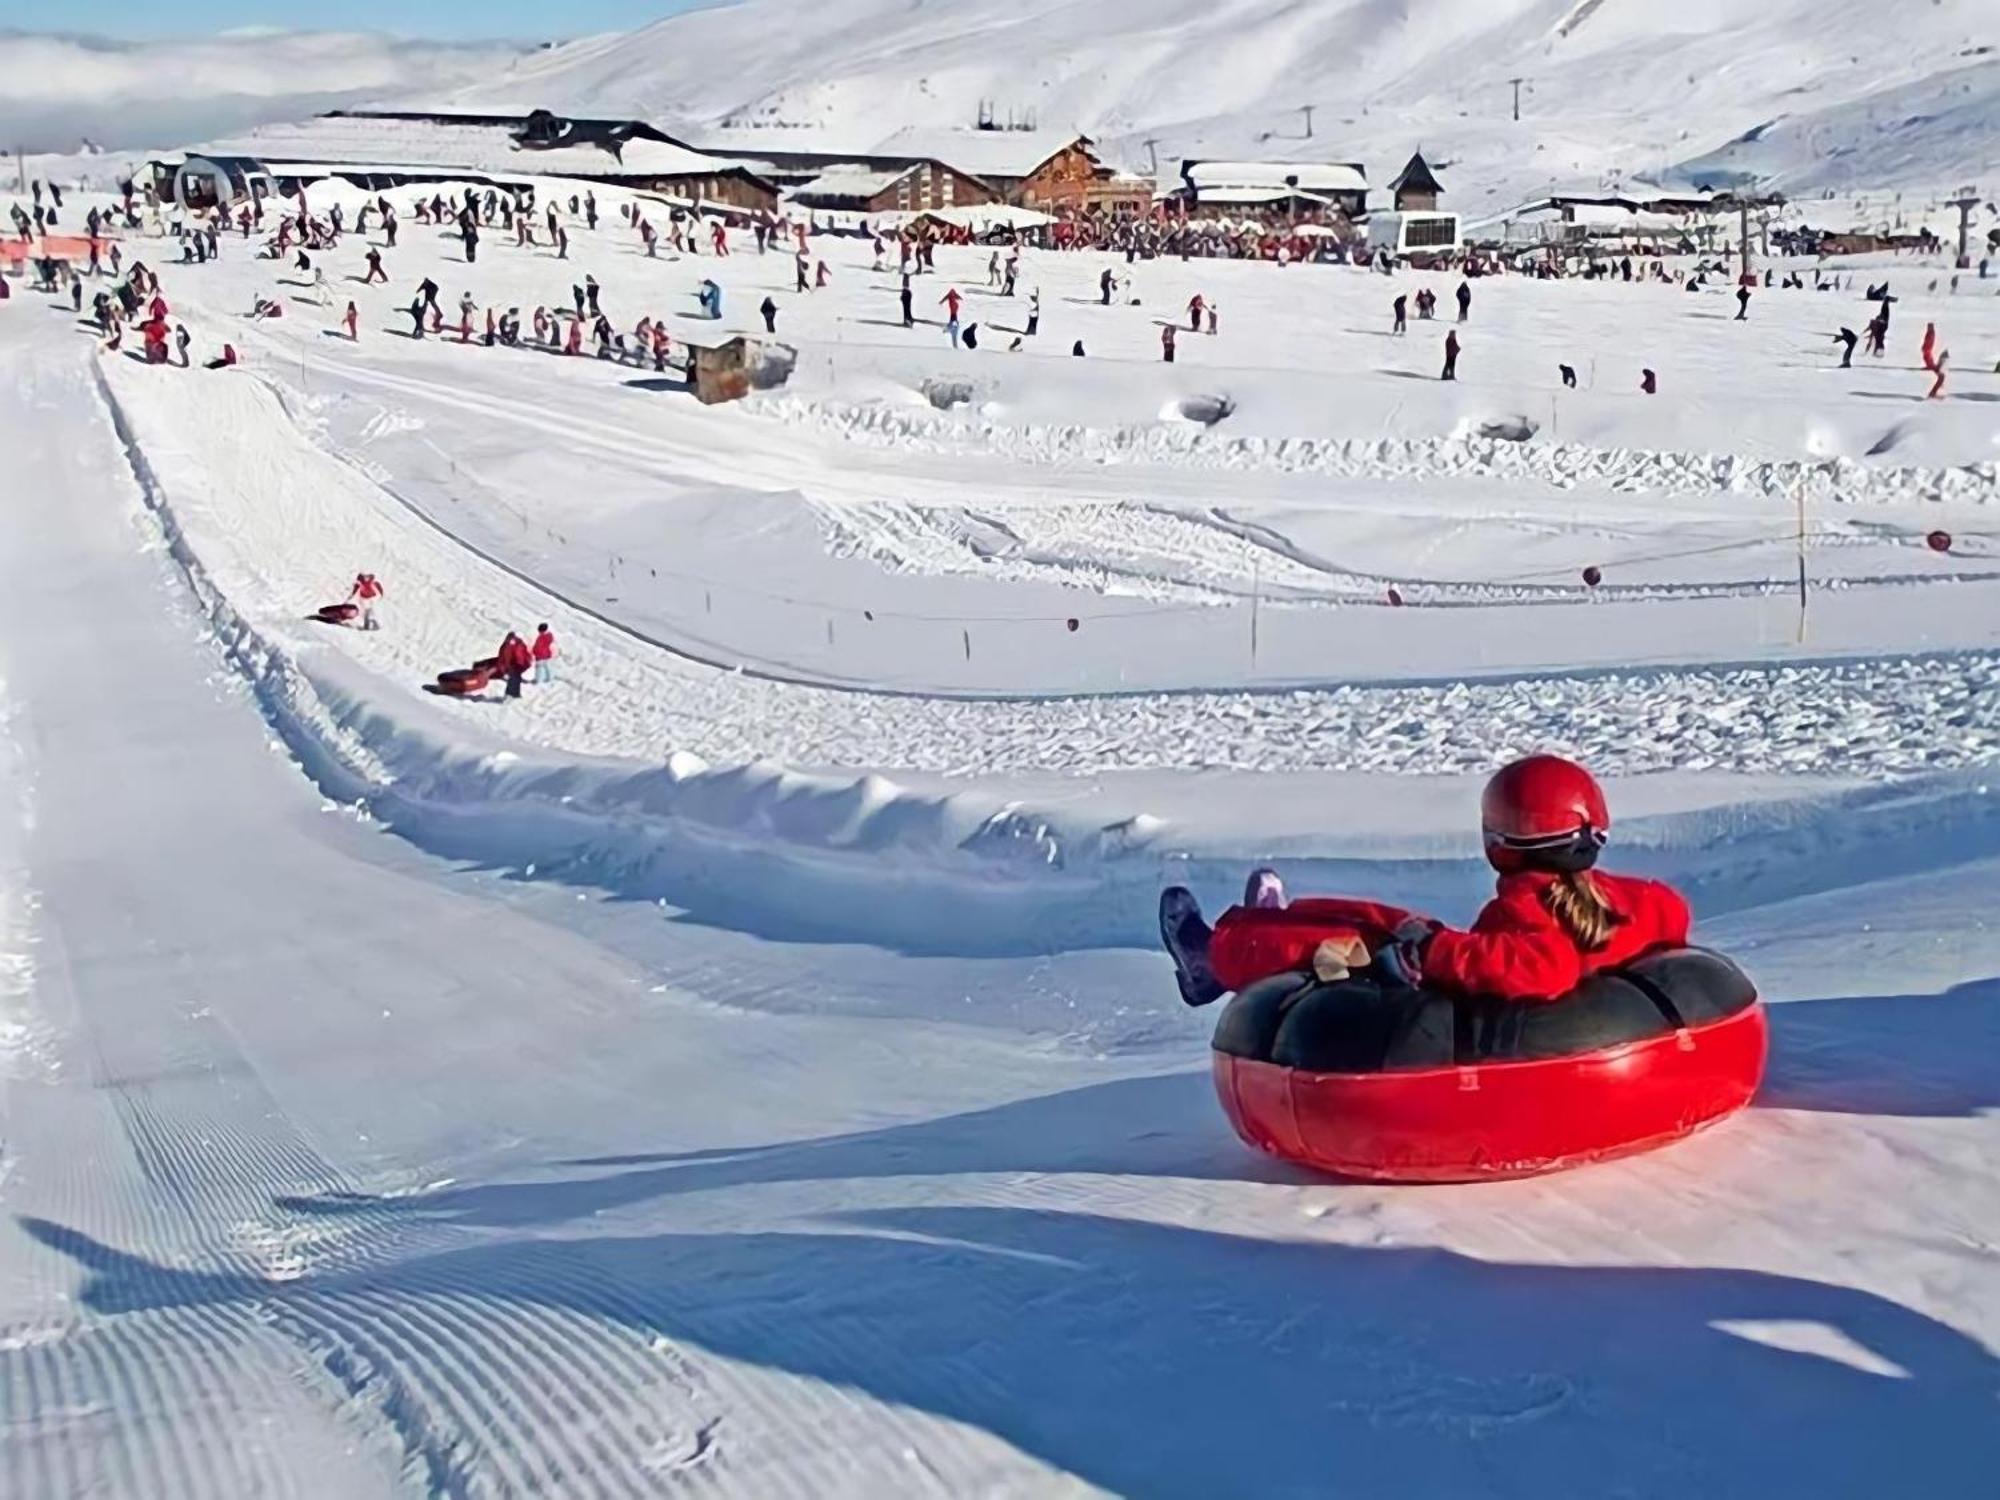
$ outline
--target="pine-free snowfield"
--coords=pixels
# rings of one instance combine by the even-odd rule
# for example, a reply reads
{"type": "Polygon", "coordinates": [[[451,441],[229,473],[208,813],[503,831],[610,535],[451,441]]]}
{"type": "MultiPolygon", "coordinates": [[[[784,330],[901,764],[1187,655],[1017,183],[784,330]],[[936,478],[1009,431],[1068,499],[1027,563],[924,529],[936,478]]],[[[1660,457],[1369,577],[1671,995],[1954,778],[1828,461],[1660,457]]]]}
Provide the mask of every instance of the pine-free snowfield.
{"type": "MultiPolygon", "coordinates": [[[[1091,358],[942,350],[942,332],[843,328],[892,301],[849,247],[827,246],[836,288],[800,305],[798,388],[717,414],[598,362],[396,340],[384,297],[352,349],[299,304],[261,331],[236,316],[284,270],[235,258],[166,279],[203,352],[230,338],[249,363],[223,376],[97,358],[63,315],[18,297],[5,309],[6,446],[20,480],[5,547],[0,923],[5,1177],[0,1179],[0,1475],[19,1494],[1548,1494],[1983,1494],[1994,1462],[1996,876],[1988,501],[1976,403],[1909,410],[1902,457],[1858,457],[1874,390],[1919,374],[1756,376],[1714,352],[1704,298],[1612,288],[1481,285],[1461,390],[1446,394],[1309,335],[1381,311],[1383,285],[1349,273],[1140,266],[1148,307],[1054,313],[1099,267],[1031,257],[1049,336],[1086,339],[1091,358]],[[1466,916],[1482,883],[1469,830],[1479,769],[1529,743],[1579,747],[1617,772],[1623,862],[1674,875],[1776,1003],[1774,1076],[1759,1109],[1671,1152],[1540,1182],[1408,1192],[1320,1183],[1247,1156],[1208,1097],[1204,1019],[1174,1008],[1145,909],[1169,872],[1218,897],[1251,859],[1274,852],[1297,887],[1364,889],[1466,916]],[[1460,424],[1546,398],[1556,336],[1527,330],[1540,296],[1603,351],[1614,328],[1703,360],[1712,423],[1672,379],[1650,409],[1608,387],[1571,444],[1493,445],[1460,424]],[[564,682],[517,703],[437,704],[416,685],[541,618],[558,626],[564,682]],[[1226,330],[1162,376],[1144,320],[1181,278],[1220,291],[1226,330]],[[1806,483],[1820,579],[1802,652],[1779,543],[1797,496],[1739,475],[1806,483]],[[369,567],[391,588],[382,633],[334,635],[300,620],[369,567]],[[1226,371],[1238,412],[1192,443],[1160,410],[1226,371]],[[968,418],[911,395],[930,377],[991,383],[968,418]],[[1487,386],[1470,359],[1490,315],[1514,372],[1487,386]],[[1518,575],[1603,565],[1606,592],[1518,575]],[[815,648],[781,599],[810,599],[815,648]],[[1943,523],[1964,556],[1921,545],[1943,523]]],[[[699,273],[606,252],[596,271],[620,323],[684,308],[699,273]]],[[[569,269],[495,246],[458,276],[485,298],[566,297],[569,269]]],[[[1769,296],[1746,338],[1761,359],[1805,337],[1830,301],[1769,296]]],[[[721,262],[730,308],[746,315],[783,263],[721,262]]],[[[1994,304],[1939,297],[1959,347],[1994,338],[1994,304]]],[[[394,292],[450,262],[405,219],[394,292]]]]}

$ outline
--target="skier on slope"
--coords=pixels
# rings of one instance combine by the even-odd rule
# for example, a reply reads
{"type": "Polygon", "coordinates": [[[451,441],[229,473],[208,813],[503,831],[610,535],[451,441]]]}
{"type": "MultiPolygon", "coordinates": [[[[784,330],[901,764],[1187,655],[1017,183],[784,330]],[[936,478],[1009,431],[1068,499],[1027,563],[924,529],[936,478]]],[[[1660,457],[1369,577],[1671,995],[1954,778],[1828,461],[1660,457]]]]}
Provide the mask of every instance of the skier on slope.
{"type": "MultiPolygon", "coordinates": [[[[1612,823],[1603,791],[1583,767],[1553,755],[1537,755],[1507,765],[1489,781],[1482,798],[1482,827],[1486,856],[1498,875],[1496,893],[1469,930],[1456,930],[1426,917],[1409,916],[1369,958],[1371,973],[1386,987],[1411,987],[1537,1003],[1563,996],[1592,973],[1625,966],[1650,951],[1687,944],[1691,919],[1686,899],[1666,884],[1594,871],[1612,823]]],[[[1270,975],[1321,968],[1331,958],[1344,973],[1347,935],[1365,904],[1309,899],[1289,904],[1277,873],[1263,868],[1249,876],[1243,901],[1210,929],[1190,891],[1176,886],[1162,894],[1161,930],[1184,1000],[1202,1006],[1270,975]],[[1320,945],[1341,941],[1343,953],[1328,956],[1320,945]]]]}

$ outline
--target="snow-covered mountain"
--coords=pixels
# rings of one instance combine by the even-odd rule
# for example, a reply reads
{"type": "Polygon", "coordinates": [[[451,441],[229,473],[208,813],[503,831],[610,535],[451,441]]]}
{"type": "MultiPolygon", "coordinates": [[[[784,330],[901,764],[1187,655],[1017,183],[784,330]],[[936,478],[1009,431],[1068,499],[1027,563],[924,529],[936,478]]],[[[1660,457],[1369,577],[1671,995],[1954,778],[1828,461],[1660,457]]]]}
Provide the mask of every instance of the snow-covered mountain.
{"type": "Polygon", "coordinates": [[[450,104],[640,115],[695,131],[727,126],[726,141],[774,143],[796,131],[845,142],[875,140],[901,125],[971,126],[983,100],[1000,116],[1092,131],[1128,166],[1197,153],[1361,159],[1380,182],[1417,146],[1455,168],[1446,179],[1462,212],[1507,205],[1535,188],[1627,176],[1752,174],[1798,194],[1861,188],[1944,187],[1992,176],[2000,161],[2000,19],[1993,0],[1156,0],[1124,6],[1094,0],[747,0],[531,54],[500,75],[451,92],[450,104]],[[1521,120],[1511,118],[1519,79],[1521,120]]]}

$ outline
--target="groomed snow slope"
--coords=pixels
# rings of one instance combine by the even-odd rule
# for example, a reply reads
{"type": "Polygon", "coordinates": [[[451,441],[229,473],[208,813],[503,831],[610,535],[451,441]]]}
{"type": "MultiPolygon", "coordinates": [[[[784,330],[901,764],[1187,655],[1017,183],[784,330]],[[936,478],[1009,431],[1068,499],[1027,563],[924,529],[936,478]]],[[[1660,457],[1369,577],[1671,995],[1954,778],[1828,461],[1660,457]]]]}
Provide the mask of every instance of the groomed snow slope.
{"type": "MultiPolygon", "coordinates": [[[[1228,1137],[1202,1079],[1202,1020],[1156,1000],[1161,966],[1141,945],[1004,958],[954,950],[980,923],[940,928],[932,950],[830,945],[588,897],[588,866],[522,882],[447,867],[318,801],[255,716],[295,730],[251,662],[190,536],[161,537],[82,343],[50,319],[3,357],[7,443],[28,483],[0,567],[10,881],[31,891],[36,987],[11,1009],[43,1038],[6,1085],[0,1252],[0,1485],[22,1495],[962,1495],[1387,1493],[1524,1497],[1606,1488],[1637,1496],[1979,1496],[1995,1464],[1994,1075],[1994,822],[1978,787],[1906,786],[1903,817],[1946,817],[1903,872],[1829,857],[1849,819],[1807,809],[1737,868],[1703,935],[1746,956],[1775,1002],[1779,1057],[1761,1109],[1677,1150],[1562,1179],[1414,1193],[1324,1184],[1249,1158],[1228,1137]],[[1079,1048],[991,1007],[1011,993],[1101,1029],[1079,1048]],[[235,658],[198,641],[188,582],[235,658]]],[[[1393,858],[1347,871],[1379,890],[1426,882],[1393,858]]],[[[410,699],[375,685],[380,712],[408,718],[410,699]]]]}
{"type": "Polygon", "coordinates": [[[642,116],[687,127],[726,126],[732,150],[814,137],[854,150],[900,125],[970,127],[980,100],[1049,127],[1088,130],[1129,165],[1145,167],[1150,137],[1170,177],[1182,156],[1361,159],[1379,189],[1418,145],[1442,164],[1452,206],[1469,215],[1507,207],[1548,184],[1666,173],[1757,131],[1766,143],[1709,163],[1766,177],[1796,195],[1852,186],[1945,188],[1992,173],[2000,130],[2000,65],[1985,0],[1888,5],[1882,0],[1580,0],[1232,0],[1156,0],[1138,9],[1072,0],[747,0],[525,56],[504,75],[453,91],[450,104],[642,116]],[[1510,120],[1514,77],[1528,80],[1521,123],[1510,120]],[[1300,105],[1318,107],[1313,139],[1305,139],[1300,105]]]}

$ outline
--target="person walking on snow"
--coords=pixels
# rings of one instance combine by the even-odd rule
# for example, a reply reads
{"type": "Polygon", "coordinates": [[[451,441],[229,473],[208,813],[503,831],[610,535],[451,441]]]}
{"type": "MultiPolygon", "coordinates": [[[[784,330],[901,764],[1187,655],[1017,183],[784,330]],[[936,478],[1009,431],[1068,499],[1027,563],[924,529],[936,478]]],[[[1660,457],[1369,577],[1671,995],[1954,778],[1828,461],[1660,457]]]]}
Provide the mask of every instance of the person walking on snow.
{"type": "Polygon", "coordinates": [[[1162,354],[1163,362],[1170,364],[1176,363],[1177,326],[1170,323],[1163,323],[1161,332],[1162,354]]]}
{"type": "Polygon", "coordinates": [[[773,298],[767,295],[760,307],[760,311],[765,323],[767,334],[776,334],[776,322],[779,309],[773,298]]]}
{"type": "Polygon", "coordinates": [[[899,294],[902,322],[902,326],[909,328],[914,327],[913,302],[913,291],[909,273],[905,272],[902,277],[902,282],[899,294]]]}
{"type": "Polygon", "coordinates": [[[1832,341],[1842,345],[1843,349],[1840,369],[1851,369],[1853,356],[1859,340],[1856,334],[1849,328],[1843,326],[1832,341]]]}
{"type": "Polygon", "coordinates": [[[1949,350],[1937,350],[1930,368],[1935,378],[1927,395],[1926,400],[1939,400],[1943,398],[1945,389],[1949,354],[1949,350]]]}
{"type": "Polygon", "coordinates": [[[510,630],[506,635],[496,655],[496,668],[506,681],[505,698],[520,699],[523,677],[532,669],[534,660],[530,646],[516,633],[510,630]]]}
{"type": "Polygon", "coordinates": [[[1468,321],[1472,299],[1472,291],[1468,281],[1462,280],[1457,290],[1456,297],[1458,308],[1458,322],[1462,324],[1468,321]]]}
{"type": "Polygon", "coordinates": [[[1922,365],[1927,372],[1936,373],[1937,332],[1934,323],[1927,323],[1923,337],[1920,354],[1922,365]]]}
{"type": "Polygon", "coordinates": [[[347,336],[351,342],[358,342],[358,311],[355,303],[351,300],[346,306],[342,322],[347,336]]]}
{"type": "Polygon", "coordinates": [[[1407,295],[1398,295],[1392,305],[1394,321],[1392,331],[1393,335],[1402,336],[1407,333],[1407,295]]]}
{"type": "Polygon", "coordinates": [[[1886,347],[1887,323],[1886,309],[1881,312],[1866,325],[1865,352],[1872,357],[1881,358],[1886,347]]]}
{"type": "Polygon", "coordinates": [[[1456,366],[1461,346],[1455,329],[1448,329],[1444,346],[1444,365],[1440,379],[1444,381],[1456,381],[1456,366]]]}
{"type": "Polygon", "coordinates": [[[1197,334],[1201,331],[1203,315],[1206,307],[1205,298],[1197,292],[1191,299],[1188,305],[1189,319],[1190,317],[1189,331],[1197,334]]]}
{"type": "Polygon", "coordinates": [[[366,253],[367,272],[363,279],[363,285],[372,284],[378,281],[386,284],[388,280],[379,251],[371,246],[366,253]]]}
{"type": "Polygon", "coordinates": [[[1038,336],[1041,311],[1041,293],[1038,286],[1031,293],[1029,301],[1026,327],[1025,332],[1028,337],[1038,336]]]}
{"type": "Polygon", "coordinates": [[[557,653],[554,636],[548,624],[544,622],[537,626],[537,633],[531,648],[531,655],[533,662],[533,682],[539,686],[553,683],[552,663],[557,653]]]}
{"type": "Polygon", "coordinates": [[[358,605],[360,612],[360,629],[367,631],[379,630],[378,606],[385,593],[383,587],[372,573],[363,572],[358,574],[350,592],[349,601],[358,605]]]}
{"type": "Polygon", "coordinates": [[[1736,294],[1739,309],[1735,321],[1746,321],[1752,294],[1751,289],[1746,285],[1739,285],[1736,294]]]}

